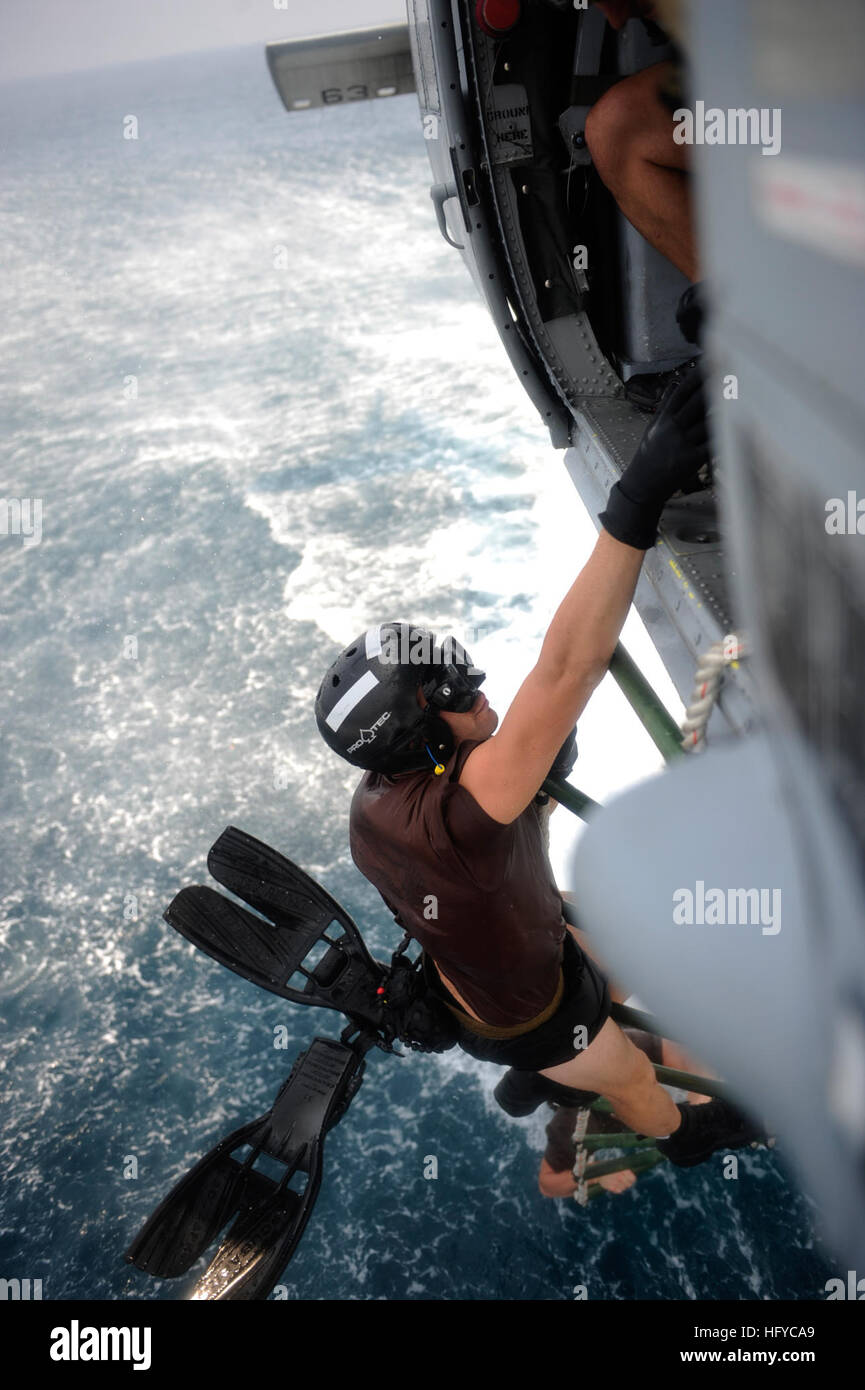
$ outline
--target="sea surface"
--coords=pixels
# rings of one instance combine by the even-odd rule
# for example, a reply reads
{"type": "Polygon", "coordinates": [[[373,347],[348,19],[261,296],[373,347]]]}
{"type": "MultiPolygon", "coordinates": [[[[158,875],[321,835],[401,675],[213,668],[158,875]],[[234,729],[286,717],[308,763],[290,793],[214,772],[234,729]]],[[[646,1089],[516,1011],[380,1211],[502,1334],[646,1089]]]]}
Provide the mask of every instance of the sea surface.
{"type": "MultiPolygon", "coordinates": [[[[160,919],[179,886],[206,879],[206,849],[229,822],[273,843],[322,881],[358,920],[374,952],[386,957],[399,936],[347,854],[347,811],[355,777],[319,740],[310,708],[322,673],[338,650],[377,618],[406,617],[477,638],[494,704],[511,696],[593,531],[518,385],[458,256],[439,239],[427,190],[430,181],[414,97],[286,116],[256,48],[0,87],[4,264],[0,284],[1,497],[40,502],[42,536],[0,535],[3,681],[0,751],[1,1278],[42,1279],[44,1299],[177,1298],[190,1281],[156,1283],[123,1262],[124,1248],[169,1186],[222,1134],[267,1109],[297,1054],[314,1034],[339,1035],[336,1015],[287,1005],[200,957],[160,919]]],[[[436,1057],[370,1055],[364,1088],[327,1144],[323,1188],[308,1231],[282,1282],[289,1299],[569,1300],[583,1284],[590,1299],[819,1299],[829,1272],[808,1201],[794,1189],[776,1153],[745,1153],[735,1182],[714,1169],[656,1170],[621,1197],[602,1197],[585,1210],[537,1193],[544,1118],[510,1121],[492,1101],[499,1070],[456,1051],[436,1057]]],[[[582,786],[600,796],[642,776],[637,735],[620,729],[612,762],[590,713],[581,728],[582,786]]]]}

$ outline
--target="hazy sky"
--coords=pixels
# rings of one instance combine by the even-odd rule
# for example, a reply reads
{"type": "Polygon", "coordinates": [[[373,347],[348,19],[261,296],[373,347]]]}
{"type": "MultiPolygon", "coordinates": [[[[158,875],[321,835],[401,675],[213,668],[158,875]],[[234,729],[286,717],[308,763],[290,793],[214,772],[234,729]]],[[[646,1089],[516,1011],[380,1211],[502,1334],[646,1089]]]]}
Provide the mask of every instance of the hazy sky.
{"type": "Polygon", "coordinates": [[[183,52],[268,41],[406,19],[405,0],[0,0],[0,80],[103,66],[183,52]]]}

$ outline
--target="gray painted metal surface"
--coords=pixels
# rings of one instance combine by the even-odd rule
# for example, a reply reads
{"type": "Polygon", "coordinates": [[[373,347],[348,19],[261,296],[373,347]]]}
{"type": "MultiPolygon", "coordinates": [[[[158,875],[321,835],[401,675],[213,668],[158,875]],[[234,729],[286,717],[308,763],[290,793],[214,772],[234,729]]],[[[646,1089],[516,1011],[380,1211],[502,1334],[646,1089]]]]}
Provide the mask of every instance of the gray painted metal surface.
{"type": "MultiPolygon", "coordinates": [[[[720,543],[716,499],[711,491],[704,491],[670,502],[663,515],[658,545],[646,557],[634,602],[683,701],[687,704],[693,689],[697,659],[709,646],[737,630],[720,543]]],[[[609,490],[632,455],[646,426],[646,416],[627,403],[585,403],[574,447],[566,452],[565,463],[582,499],[594,519],[604,509],[609,490]]],[[[727,668],[708,727],[709,740],[747,731],[758,723],[752,682],[747,661],[727,668]]]]}
{"type": "Polygon", "coordinates": [[[849,1002],[849,984],[865,972],[865,935],[849,929],[862,915],[855,879],[855,846],[835,825],[818,766],[801,739],[764,733],[677,763],[661,777],[619,798],[589,823],[571,869],[582,917],[596,932],[614,972],[637,992],[672,1037],[682,1038],[702,1060],[720,1072],[754,1116],[766,1120],[782,1151],[818,1204],[828,1239],[846,1260],[865,1259],[865,1213],[860,1162],[865,1126],[861,1018],[849,1002]],[[757,889],[770,895],[748,914],[729,893],[757,889]],[[683,889],[693,893],[692,921],[675,921],[674,912],[683,889]],[[725,894],[723,924],[704,903],[714,888],[725,894]],[[806,815],[790,814],[793,807],[809,808],[806,815]]]}
{"type": "Polygon", "coordinates": [[[634,985],[708,1062],[720,1068],[751,1108],[768,1116],[822,1214],[828,1236],[842,1260],[862,1268],[865,1257],[865,733],[861,679],[865,665],[865,537],[856,528],[855,503],[865,496],[860,338],[865,296],[865,171],[861,151],[865,10],[852,1],[834,6],[831,26],[807,0],[732,0],[723,6],[701,0],[691,6],[695,96],[720,109],[776,108],[782,112],[782,150],[773,156],[736,144],[694,147],[705,265],[715,303],[707,352],[717,374],[735,376],[738,395],[716,403],[723,480],[722,517],[731,599],[752,651],[749,672],[765,732],[708,753],[619,799],[586,832],[573,869],[581,903],[634,985]],[[781,895],[782,929],[771,937],[755,926],[674,924],[672,894],[698,880],[726,891],[757,886],[781,895]],[[827,502],[854,498],[853,529],[839,535],[827,530],[827,502]],[[622,844],[628,845],[629,880],[621,876],[622,844]]]}
{"type": "MultiPolygon", "coordinates": [[[[552,385],[573,415],[584,399],[600,396],[620,396],[622,385],[600,348],[587,314],[582,311],[545,320],[541,310],[520,224],[519,199],[536,197],[533,170],[525,169],[525,183],[515,183],[509,166],[496,163],[488,138],[499,45],[466,20],[465,27],[467,66],[484,166],[489,172],[495,219],[502,232],[504,260],[507,264],[514,302],[519,308],[521,321],[545,367],[552,385]]],[[[573,278],[573,289],[579,294],[579,282],[573,278]]],[[[554,438],[553,443],[561,448],[564,442],[554,438]]]]}
{"type": "Polygon", "coordinates": [[[460,27],[455,25],[449,0],[409,0],[410,33],[418,77],[417,87],[427,151],[434,179],[431,191],[443,233],[458,249],[487,307],[516,374],[549,429],[555,447],[567,446],[571,417],[550,384],[548,374],[523,326],[517,323],[508,300],[511,289],[504,271],[494,212],[481,192],[478,171],[485,152],[479,147],[460,27]]]}

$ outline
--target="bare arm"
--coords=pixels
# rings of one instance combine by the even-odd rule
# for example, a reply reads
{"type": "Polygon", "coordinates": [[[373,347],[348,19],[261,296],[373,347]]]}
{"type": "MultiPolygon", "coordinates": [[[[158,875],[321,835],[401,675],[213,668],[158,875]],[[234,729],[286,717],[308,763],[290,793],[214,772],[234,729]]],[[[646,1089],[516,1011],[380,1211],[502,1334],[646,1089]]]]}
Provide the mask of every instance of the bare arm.
{"type": "Polygon", "coordinates": [[[666,501],[709,460],[710,448],[701,370],[698,363],[670,387],[618,483],[611,489],[605,511],[599,515],[603,528],[592,554],[557,611],[547,633],[538,662],[523,683],[497,735],[478,745],[466,759],[461,782],[486,812],[502,824],[510,824],[529,804],[543,781],[565,737],[577,719],[606,670],[632,600],[644,553],[655,544],[658,526],[666,501]]]}
{"type": "Polygon", "coordinates": [[[592,554],[553,617],[537,663],[522,684],[496,735],[472,750],[459,781],[492,818],[507,825],[525,809],[536,794],[558,750],[605,673],[632,600],[644,553],[601,531],[592,554]]]}
{"type": "MultiPolygon", "coordinates": [[[[539,1175],[539,1190],[545,1197],[558,1198],[570,1196],[577,1190],[577,1183],[570,1171],[555,1172],[544,1157],[541,1163],[539,1175]]],[[[635,1173],[630,1170],[624,1170],[596,1179],[588,1179],[588,1186],[597,1185],[611,1192],[622,1192],[633,1186],[637,1179],[635,1173]]]]}
{"type": "Polygon", "coordinates": [[[572,1195],[576,1191],[577,1183],[569,1169],[558,1173],[553,1169],[544,1157],[541,1162],[539,1177],[539,1188],[542,1195],[549,1197],[563,1197],[572,1195]]]}

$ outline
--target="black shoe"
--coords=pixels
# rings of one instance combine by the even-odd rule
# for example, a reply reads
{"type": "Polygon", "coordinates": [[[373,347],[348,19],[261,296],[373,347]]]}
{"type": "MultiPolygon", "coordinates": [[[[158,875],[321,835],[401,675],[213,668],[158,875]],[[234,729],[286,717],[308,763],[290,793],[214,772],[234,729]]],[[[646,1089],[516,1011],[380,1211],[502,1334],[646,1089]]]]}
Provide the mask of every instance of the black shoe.
{"type": "Polygon", "coordinates": [[[753,1143],[767,1143],[768,1137],[764,1130],[723,1099],[715,1099],[704,1104],[679,1103],[678,1108],[682,1116],[682,1125],[669,1138],[657,1141],[656,1146],[674,1165],[687,1168],[701,1163],[720,1150],[737,1149],[753,1143]]]}
{"type": "Polygon", "coordinates": [[[495,1099],[501,1108],[511,1117],[523,1117],[532,1113],[545,1102],[576,1108],[588,1106],[598,1098],[598,1094],[577,1090],[552,1081],[536,1072],[520,1071],[511,1068],[505,1074],[494,1090],[495,1099]]]}

